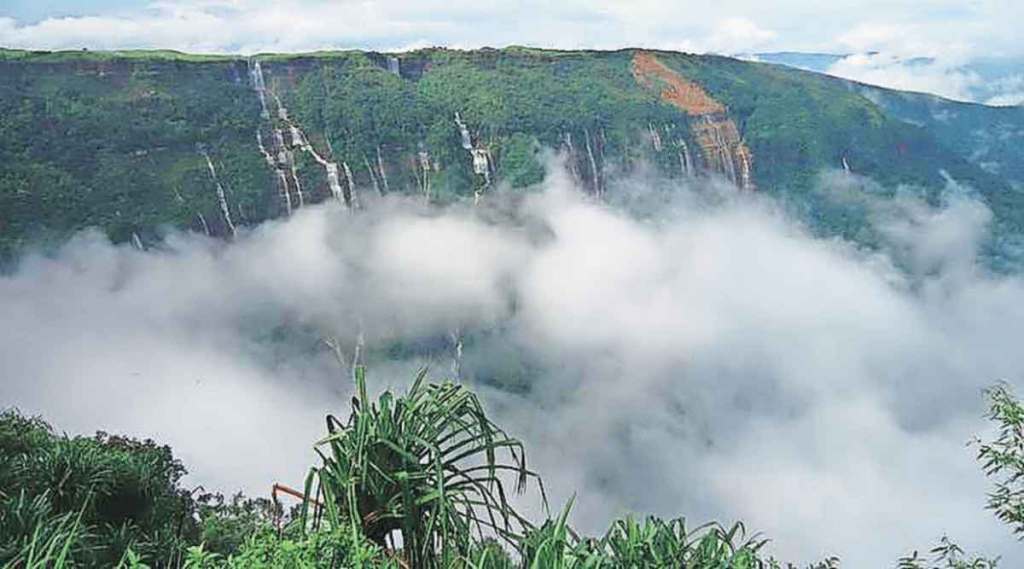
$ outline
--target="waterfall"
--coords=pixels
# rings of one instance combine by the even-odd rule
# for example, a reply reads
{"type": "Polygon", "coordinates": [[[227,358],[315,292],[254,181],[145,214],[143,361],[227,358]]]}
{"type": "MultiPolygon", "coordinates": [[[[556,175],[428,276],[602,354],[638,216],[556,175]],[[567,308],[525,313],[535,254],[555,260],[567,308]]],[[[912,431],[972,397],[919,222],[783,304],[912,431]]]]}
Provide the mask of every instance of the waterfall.
{"type": "Polygon", "coordinates": [[[486,176],[485,179],[488,184],[490,183],[489,168],[489,152],[483,148],[473,148],[471,151],[474,174],[486,176]]]}
{"type": "Polygon", "coordinates": [[[287,166],[288,162],[288,157],[286,153],[286,147],[283,134],[281,130],[276,128],[273,130],[275,146],[277,150],[277,161],[280,166],[287,166]]]}
{"type": "Polygon", "coordinates": [[[397,77],[401,77],[400,70],[400,61],[397,57],[389,56],[388,59],[388,70],[397,77]]]}
{"type": "Polygon", "coordinates": [[[576,155],[574,146],[572,140],[571,132],[566,131],[563,136],[566,149],[568,154],[567,161],[572,178],[577,184],[580,180],[580,176],[576,161],[576,155]]]}
{"type": "Polygon", "coordinates": [[[319,154],[298,127],[293,124],[290,127],[293,145],[299,148],[310,155],[318,164],[325,168],[327,183],[332,196],[346,205],[350,205],[350,199],[345,197],[345,192],[342,187],[340,182],[339,169],[337,163],[329,161],[319,154]]]}
{"type": "Polygon", "coordinates": [[[286,208],[289,216],[294,208],[303,205],[303,199],[296,172],[293,153],[286,146],[283,133],[280,129],[274,129],[274,138],[277,149],[278,179],[282,185],[286,200],[286,208]],[[293,203],[291,186],[294,186],[297,203],[293,203]],[[288,178],[289,172],[293,183],[289,183],[288,178]]]}
{"type": "Polygon", "coordinates": [[[285,173],[279,169],[275,170],[278,180],[278,184],[285,202],[287,215],[291,216],[293,208],[288,184],[285,173]]]}
{"type": "Polygon", "coordinates": [[[344,193],[340,184],[339,171],[338,165],[335,163],[326,163],[325,166],[327,173],[327,177],[330,190],[334,198],[343,203],[348,204],[344,197],[344,193]]]}
{"type": "Polygon", "coordinates": [[[470,152],[473,147],[469,131],[466,125],[462,120],[458,112],[455,112],[455,122],[460,132],[462,148],[470,152]]]}
{"type": "Polygon", "coordinates": [[[201,153],[205,159],[212,178],[215,184],[217,197],[224,220],[233,237],[237,235],[237,231],[232,221],[228,205],[225,191],[217,176],[216,171],[208,153],[203,149],[201,153]]]}
{"type": "MultiPolygon", "coordinates": [[[[280,168],[280,162],[286,162],[283,152],[278,154],[278,161],[273,157],[264,144],[261,132],[257,130],[256,135],[258,147],[266,162],[274,170],[279,192],[285,202],[287,215],[291,216],[292,210],[292,206],[290,194],[286,177],[280,168]]],[[[279,131],[275,131],[275,135],[279,134],[279,131]]]]}
{"type": "Polygon", "coordinates": [[[649,123],[648,127],[651,138],[655,151],[660,153],[663,147],[662,144],[662,140],[659,132],[653,125],[649,123]]]}
{"type": "MultiPolygon", "coordinates": [[[[261,130],[258,128],[256,134],[258,147],[260,152],[269,166],[274,169],[279,191],[284,201],[287,215],[290,216],[293,210],[291,194],[284,168],[291,168],[294,173],[290,154],[287,150],[282,131],[278,128],[273,128],[274,142],[274,154],[270,152],[265,145],[261,130]]],[[[267,88],[259,60],[249,60],[252,62],[250,72],[252,85],[260,102],[262,120],[270,121],[271,117],[266,100],[267,88]]],[[[278,108],[278,115],[281,116],[283,107],[279,99],[272,93],[278,108]]],[[[291,132],[294,144],[295,133],[291,132]]],[[[287,116],[286,110],[282,113],[287,116]]]]}
{"type": "MultiPolygon", "coordinates": [[[[489,150],[483,146],[474,146],[467,126],[463,121],[459,113],[455,111],[455,121],[460,133],[461,144],[464,150],[470,153],[472,167],[474,174],[479,175],[484,177],[484,187],[490,186],[491,182],[491,171],[492,159],[489,150]]],[[[474,193],[475,197],[475,201],[479,201],[481,189],[477,188],[474,193]]]]}
{"type": "Polygon", "coordinates": [[[201,212],[196,214],[203,228],[204,232],[207,237],[211,236],[210,230],[206,220],[201,212]]]}
{"type": "MultiPolygon", "coordinates": [[[[459,128],[459,135],[462,141],[462,145],[463,149],[468,150],[473,167],[473,173],[479,176],[483,176],[483,187],[490,186],[490,167],[493,161],[490,157],[490,150],[483,146],[473,146],[473,140],[469,133],[469,129],[466,125],[457,111],[455,115],[455,123],[459,128]]],[[[483,188],[476,188],[473,192],[473,203],[480,202],[480,194],[483,188]]]]}
{"type": "Polygon", "coordinates": [[[250,71],[251,81],[253,88],[257,93],[261,108],[261,116],[264,120],[268,120],[270,116],[265,97],[265,83],[260,62],[257,60],[249,60],[252,62],[250,71]]]}
{"type": "Polygon", "coordinates": [[[844,155],[842,158],[842,165],[845,172],[850,173],[851,170],[846,157],[844,155]]]}
{"type": "Polygon", "coordinates": [[[422,178],[420,180],[420,189],[426,200],[430,200],[431,187],[430,180],[431,175],[430,160],[429,152],[421,149],[418,153],[418,163],[422,178]]]}
{"type": "Polygon", "coordinates": [[[343,161],[342,164],[347,184],[347,191],[345,195],[346,202],[350,207],[355,208],[359,207],[358,197],[356,191],[353,175],[348,163],[343,161]]]}
{"type": "Polygon", "coordinates": [[[270,92],[275,101],[277,107],[278,115],[279,120],[286,122],[290,121],[287,108],[283,105],[279,97],[272,90],[270,92]]]}
{"type": "Polygon", "coordinates": [[[684,177],[691,177],[693,174],[693,167],[691,155],[686,141],[682,139],[678,139],[677,146],[680,149],[679,154],[681,171],[684,177]]]}
{"type": "Polygon", "coordinates": [[[708,127],[708,131],[712,138],[712,151],[717,154],[717,170],[725,175],[734,185],[738,185],[738,181],[736,167],[731,150],[730,145],[726,138],[726,133],[722,130],[727,127],[724,121],[713,120],[710,116],[705,116],[705,121],[708,127]]]}
{"type": "Polygon", "coordinates": [[[390,191],[385,171],[384,164],[382,157],[380,145],[377,145],[376,151],[378,168],[384,194],[385,193],[389,193],[390,191]]]}
{"type": "Polygon", "coordinates": [[[745,145],[740,144],[736,149],[736,154],[739,158],[740,162],[740,176],[739,187],[743,190],[755,190],[752,177],[751,154],[745,145]]]}
{"type": "Polygon", "coordinates": [[[295,191],[298,203],[298,207],[304,207],[304,198],[299,180],[297,174],[297,169],[295,163],[293,154],[289,151],[285,151],[288,157],[288,161],[290,165],[290,170],[295,187],[295,191]]]}
{"type": "Polygon", "coordinates": [[[135,248],[140,251],[145,251],[145,247],[144,247],[140,237],[139,237],[138,233],[133,231],[132,234],[132,243],[135,248]]]}
{"type": "Polygon", "coordinates": [[[276,167],[276,164],[273,158],[266,148],[263,141],[262,134],[258,128],[256,132],[256,137],[259,149],[265,160],[272,168],[276,167]]]}
{"type": "Polygon", "coordinates": [[[364,153],[364,164],[370,175],[372,184],[376,193],[380,196],[383,196],[376,174],[368,159],[364,153]]]}
{"type": "MultiPolygon", "coordinates": [[[[744,143],[735,122],[730,118],[728,108],[710,95],[698,84],[688,79],[661,62],[653,53],[638,51],[633,56],[632,71],[633,77],[640,86],[656,93],[662,101],[676,107],[691,117],[690,130],[699,148],[703,165],[707,170],[724,175],[734,184],[743,189],[754,189],[751,151],[744,143]]],[[[693,175],[694,169],[686,144],[679,144],[681,151],[680,162],[684,175],[693,175]]],[[[654,145],[659,151],[661,145],[660,134],[649,124],[654,145]]]]}
{"type": "Polygon", "coordinates": [[[741,138],[734,122],[723,114],[704,115],[702,120],[694,126],[694,132],[703,154],[708,169],[724,175],[734,184],[743,190],[754,190],[752,162],[752,154],[741,138]]]}
{"type": "Polygon", "coordinates": [[[587,129],[584,129],[585,139],[585,145],[592,174],[595,194],[599,196],[601,195],[601,188],[599,175],[596,161],[593,152],[591,142],[591,138],[587,129]]]}

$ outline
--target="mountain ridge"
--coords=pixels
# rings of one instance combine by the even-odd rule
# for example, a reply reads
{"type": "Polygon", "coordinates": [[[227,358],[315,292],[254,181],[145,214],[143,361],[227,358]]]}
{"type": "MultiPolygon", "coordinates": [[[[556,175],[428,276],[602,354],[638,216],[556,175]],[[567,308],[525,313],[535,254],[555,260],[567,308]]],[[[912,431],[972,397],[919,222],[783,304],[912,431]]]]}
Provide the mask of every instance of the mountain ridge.
{"type": "Polygon", "coordinates": [[[430,48],[391,53],[351,50],[303,54],[195,55],[169,51],[84,51],[38,52],[0,49],[0,249],[9,253],[31,243],[54,240],[87,226],[101,226],[115,241],[157,241],[164,225],[229,236],[235,228],[289,213],[294,207],[334,197],[352,207],[353,194],[418,193],[438,202],[478,195],[498,183],[521,189],[541,180],[541,147],[562,150],[580,186],[598,194],[608,178],[628,173],[644,162],[668,178],[721,174],[735,183],[808,202],[820,171],[847,168],[887,186],[910,185],[931,196],[951,177],[975,189],[993,208],[1000,223],[1017,230],[1024,208],[1016,140],[1024,135],[1024,114],[997,112],[942,100],[927,99],[808,72],[719,56],[636,49],[574,51],[510,47],[473,50],[430,48]],[[720,103],[736,131],[724,130],[730,150],[716,157],[700,139],[701,116],[669,103],[634,74],[637,54],[646,54],[720,103]],[[968,132],[1001,126],[1008,137],[979,137],[968,132]],[[264,76],[263,104],[252,71],[256,62],[264,76]],[[935,119],[943,112],[970,115],[960,123],[935,119]],[[702,149],[687,160],[682,148],[702,149]],[[996,151],[978,152],[981,144],[996,145],[996,151]]]}

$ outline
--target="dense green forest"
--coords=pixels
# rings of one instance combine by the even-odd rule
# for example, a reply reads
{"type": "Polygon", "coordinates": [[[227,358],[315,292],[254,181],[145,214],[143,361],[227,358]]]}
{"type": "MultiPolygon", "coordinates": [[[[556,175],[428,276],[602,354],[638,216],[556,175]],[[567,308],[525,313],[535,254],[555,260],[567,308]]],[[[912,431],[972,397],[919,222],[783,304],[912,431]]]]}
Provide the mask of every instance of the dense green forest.
{"type": "MultiPolygon", "coordinates": [[[[386,391],[374,400],[368,395],[364,368],[355,368],[355,393],[347,420],[327,415],[327,433],[314,444],[321,461],[311,467],[298,505],[287,511],[274,493],[273,499],[236,497],[229,499],[183,486],[186,469],[165,445],[100,433],[92,437],[60,435],[39,418],[26,417],[11,409],[0,415],[0,563],[12,568],[89,567],[288,567],[622,568],[627,567],[725,569],[788,568],[763,552],[770,539],[746,529],[742,523],[693,525],[688,519],[628,518],[613,521],[604,536],[579,536],[567,521],[574,501],[557,508],[547,520],[529,520],[512,506],[511,495],[528,493],[547,506],[540,475],[530,469],[522,443],[493,423],[477,396],[459,383],[428,383],[422,371],[405,394],[386,391]]],[[[987,505],[1014,533],[1024,532],[1024,407],[1005,385],[989,390],[989,418],[997,428],[993,439],[975,441],[979,464],[994,483],[987,505]]],[[[946,537],[924,555],[916,550],[893,563],[901,569],[992,569],[999,560],[969,555],[946,537]]],[[[840,559],[829,558],[805,567],[820,569],[840,567],[840,559]]]]}
{"type": "MultiPolygon", "coordinates": [[[[390,55],[355,51],[252,57],[195,56],[170,52],[31,52],[0,49],[0,253],[9,257],[25,246],[60,241],[75,230],[97,225],[117,241],[157,242],[167,227],[179,227],[226,237],[240,228],[343,193],[350,206],[386,193],[424,194],[425,199],[441,203],[482,193],[500,185],[523,189],[542,180],[545,149],[562,151],[581,187],[600,194],[611,178],[652,166],[666,179],[701,176],[715,171],[693,134],[698,117],[664,101],[656,90],[638,83],[631,67],[636,50],[605,52],[508,48],[471,51],[428,49],[390,55]],[[334,164],[337,184],[325,168],[334,164]]],[[[869,177],[891,192],[904,187],[932,197],[953,178],[993,206],[1000,231],[1017,233],[1024,218],[1019,150],[1014,137],[982,136],[977,131],[1016,133],[1024,123],[1021,112],[911,97],[807,72],[713,56],[653,52],[662,64],[718,101],[752,154],[752,177],[757,189],[797,205],[820,230],[857,235],[848,217],[813,190],[822,170],[843,168],[869,177]]]]}

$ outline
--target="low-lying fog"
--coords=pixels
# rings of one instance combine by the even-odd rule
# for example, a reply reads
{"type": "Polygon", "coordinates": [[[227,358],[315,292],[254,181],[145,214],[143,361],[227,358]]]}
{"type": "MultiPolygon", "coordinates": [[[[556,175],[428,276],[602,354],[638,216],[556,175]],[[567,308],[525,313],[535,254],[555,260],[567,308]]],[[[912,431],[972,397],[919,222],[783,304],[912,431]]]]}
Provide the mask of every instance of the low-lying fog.
{"type": "MultiPolygon", "coordinates": [[[[365,338],[371,387],[402,386],[418,366],[429,362],[434,377],[451,373],[455,338],[463,338],[462,376],[480,391],[499,424],[526,441],[530,460],[544,477],[555,510],[576,492],[575,522],[584,532],[602,532],[612,517],[629,511],[745,523],[773,540],[772,552],[805,563],[835,553],[850,567],[885,567],[913,549],[926,549],[945,533],[969,549],[1021,560],[1009,531],[984,509],[987,485],[966,442],[985,431],[983,388],[1001,379],[1019,385],[1024,377],[1024,278],[989,274],[974,258],[992,215],[983,205],[952,192],[938,209],[907,199],[871,199],[868,218],[881,243],[870,250],[839,239],[814,237],[765,196],[741,195],[712,184],[676,187],[670,199],[641,180],[620,181],[612,192],[618,207],[596,203],[580,194],[560,170],[553,169],[546,183],[523,200],[496,195],[482,205],[429,209],[402,198],[380,202],[354,216],[333,204],[305,208],[289,219],[266,223],[228,244],[193,234],[171,233],[164,246],[144,252],[111,243],[95,231],[82,233],[52,256],[27,255],[13,274],[0,278],[0,404],[43,415],[60,429],[85,433],[99,429],[149,437],[170,444],[190,469],[189,484],[264,496],[274,480],[300,486],[327,411],[346,416],[351,385],[323,338],[336,337],[349,355],[360,332],[365,338]]],[[[822,178],[823,193],[847,187],[841,174],[822,178]]]]}

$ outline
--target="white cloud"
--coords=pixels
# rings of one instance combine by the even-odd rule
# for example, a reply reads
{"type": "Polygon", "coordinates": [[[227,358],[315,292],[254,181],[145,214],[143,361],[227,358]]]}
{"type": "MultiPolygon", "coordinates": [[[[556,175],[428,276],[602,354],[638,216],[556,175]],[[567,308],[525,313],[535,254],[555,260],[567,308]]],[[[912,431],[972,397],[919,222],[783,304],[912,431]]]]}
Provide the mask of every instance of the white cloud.
{"type": "Polygon", "coordinates": [[[988,83],[988,86],[991,92],[999,93],[985,100],[985,104],[996,106],[1005,106],[1024,105],[1024,75],[1018,74],[1010,75],[988,83]]]}
{"type": "Polygon", "coordinates": [[[753,51],[769,45],[771,41],[777,38],[777,34],[772,31],[763,29],[751,20],[744,18],[730,18],[719,22],[705,42],[706,49],[729,54],[744,51],[753,51]]]}
{"type": "Polygon", "coordinates": [[[44,414],[60,427],[82,432],[102,428],[158,438],[174,446],[206,487],[264,493],[272,480],[300,481],[325,412],[342,412],[350,388],[319,339],[336,335],[350,351],[361,328],[367,341],[373,386],[403,382],[419,359],[390,359],[392,342],[419,348],[442,374],[451,356],[450,331],[465,332],[467,381],[515,375],[493,356],[513,351],[531,372],[532,390],[516,395],[478,384],[499,423],[526,439],[532,462],[543,475],[557,506],[577,490],[576,524],[591,533],[625,510],[687,516],[691,522],[741,519],[773,539],[773,551],[802,562],[837,553],[852,567],[881,567],[947,533],[971,547],[1011,557],[1018,545],[984,507],[986,484],[964,443],[983,428],[981,388],[998,379],[1024,381],[1017,343],[1024,332],[1024,279],[986,274],[973,260],[990,216],[984,206],[958,198],[945,210],[905,201],[873,203],[872,216],[884,248],[868,252],[842,241],[814,239],[760,196],[676,187],[668,204],[643,182],[620,181],[610,191],[625,210],[594,203],[576,193],[562,172],[547,180],[546,191],[515,207],[433,211],[402,201],[379,204],[353,216],[329,205],[308,207],[289,220],[270,222],[226,245],[197,235],[174,234],[165,248],[142,253],[86,233],[51,256],[31,256],[0,283],[0,401],[44,414]],[[639,220],[627,212],[634,207],[660,215],[639,220]],[[482,374],[472,361],[494,366],[501,374],[482,374]],[[662,201],[656,211],[646,207],[647,195],[662,201]]]}
{"type": "Polygon", "coordinates": [[[929,93],[956,100],[967,101],[974,101],[973,90],[982,85],[982,79],[978,74],[963,68],[959,62],[951,62],[947,60],[908,60],[889,53],[862,53],[845,57],[828,68],[827,73],[844,78],[894,89],[929,93]]]}
{"type": "Polygon", "coordinates": [[[193,51],[289,51],[344,47],[397,49],[412,45],[446,45],[456,47],[520,44],[568,48],[662,47],[737,53],[755,49],[794,49],[836,51],[855,45],[858,51],[900,46],[908,49],[923,46],[948,56],[951,49],[972,54],[1019,54],[1023,52],[1011,16],[1015,8],[1009,0],[986,0],[969,4],[941,1],[924,10],[912,3],[842,0],[821,5],[791,0],[768,4],[742,0],[724,0],[713,5],[695,2],[664,3],[655,0],[599,2],[579,0],[554,4],[537,0],[491,3],[431,0],[374,2],[303,0],[209,2],[205,0],[169,0],[136,7],[28,22],[11,13],[0,21],[0,44],[16,47],[49,48],[172,48],[193,51]]]}

